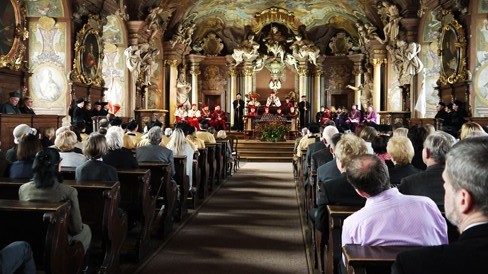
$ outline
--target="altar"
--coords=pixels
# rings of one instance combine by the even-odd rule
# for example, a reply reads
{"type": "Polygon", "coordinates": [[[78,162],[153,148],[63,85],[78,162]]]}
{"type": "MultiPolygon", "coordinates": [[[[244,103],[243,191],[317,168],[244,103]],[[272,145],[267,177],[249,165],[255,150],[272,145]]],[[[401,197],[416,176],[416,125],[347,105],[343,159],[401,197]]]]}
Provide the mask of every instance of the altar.
{"type": "Polygon", "coordinates": [[[285,125],[288,131],[289,132],[285,135],[285,139],[295,139],[298,134],[298,116],[280,116],[272,114],[267,114],[256,116],[248,115],[244,116],[244,129],[245,139],[258,140],[262,139],[261,133],[259,129],[264,123],[271,123],[269,122],[281,123],[285,125]]]}

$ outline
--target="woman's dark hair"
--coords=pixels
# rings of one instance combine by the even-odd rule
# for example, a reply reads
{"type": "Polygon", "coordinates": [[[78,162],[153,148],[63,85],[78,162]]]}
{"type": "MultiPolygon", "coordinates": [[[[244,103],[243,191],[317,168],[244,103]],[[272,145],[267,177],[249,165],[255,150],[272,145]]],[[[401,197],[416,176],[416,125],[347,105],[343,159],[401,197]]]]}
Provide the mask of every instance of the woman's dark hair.
{"type": "Polygon", "coordinates": [[[38,152],[35,157],[32,168],[33,170],[33,180],[36,188],[47,188],[52,186],[56,182],[62,183],[62,178],[58,170],[58,166],[61,160],[59,152],[53,148],[45,148],[38,152]]]}
{"type": "Polygon", "coordinates": [[[42,149],[42,145],[40,140],[38,136],[31,134],[26,134],[22,136],[17,148],[17,159],[20,161],[32,160],[35,157],[36,153],[42,149]]]}
{"type": "Polygon", "coordinates": [[[423,144],[428,135],[429,131],[423,126],[418,124],[409,128],[409,130],[407,136],[411,141],[413,145],[413,146],[416,150],[420,150],[423,148],[423,144]]]}
{"type": "Polygon", "coordinates": [[[372,144],[373,151],[377,154],[383,154],[387,152],[387,145],[389,137],[384,135],[378,135],[373,139],[372,144]]]}

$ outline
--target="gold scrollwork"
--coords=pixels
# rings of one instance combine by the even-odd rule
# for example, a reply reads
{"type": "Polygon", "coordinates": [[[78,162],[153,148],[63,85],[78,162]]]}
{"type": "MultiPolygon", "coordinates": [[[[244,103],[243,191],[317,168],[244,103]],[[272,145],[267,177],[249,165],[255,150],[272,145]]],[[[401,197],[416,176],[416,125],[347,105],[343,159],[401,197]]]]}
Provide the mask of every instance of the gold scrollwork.
{"type": "Polygon", "coordinates": [[[454,84],[460,81],[468,80],[468,72],[466,68],[466,47],[467,43],[463,27],[454,17],[454,15],[448,10],[441,10],[441,18],[442,26],[439,30],[440,33],[438,42],[439,46],[438,55],[441,56],[441,71],[439,81],[442,85],[454,84]]]}
{"type": "Polygon", "coordinates": [[[25,42],[28,37],[28,31],[26,27],[26,9],[24,1],[18,0],[7,0],[6,2],[5,12],[8,12],[8,9],[12,9],[15,16],[15,22],[10,23],[5,21],[2,30],[2,37],[3,43],[1,44],[0,61],[0,68],[8,68],[15,71],[26,70],[26,62],[24,62],[24,58],[26,50],[25,42]]]}
{"type": "Polygon", "coordinates": [[[75,56],[73,68],[74,78],[88,85],[103,86],[102,70],[103,50],[101,39],[102,28],[101,21],[97,15],[90,15],[88,21],[78,33],[75,45],[75,56]]]}

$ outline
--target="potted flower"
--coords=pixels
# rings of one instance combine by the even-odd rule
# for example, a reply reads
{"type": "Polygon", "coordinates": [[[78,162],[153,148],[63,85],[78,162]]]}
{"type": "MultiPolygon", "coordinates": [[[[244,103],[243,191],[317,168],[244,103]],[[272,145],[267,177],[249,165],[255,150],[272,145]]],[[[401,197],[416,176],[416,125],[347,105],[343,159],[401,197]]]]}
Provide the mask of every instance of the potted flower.
{"type": "Polygon", "coordinates": [[[284,136],[288,133],[288,130],[286,126],[283,122],[277,121],[268,121],[270,122],[265,122],[259,125],[258,127],[258,131],[261,132],[262,138],[262,140],[275,142],[284,140],[284,136]]]}

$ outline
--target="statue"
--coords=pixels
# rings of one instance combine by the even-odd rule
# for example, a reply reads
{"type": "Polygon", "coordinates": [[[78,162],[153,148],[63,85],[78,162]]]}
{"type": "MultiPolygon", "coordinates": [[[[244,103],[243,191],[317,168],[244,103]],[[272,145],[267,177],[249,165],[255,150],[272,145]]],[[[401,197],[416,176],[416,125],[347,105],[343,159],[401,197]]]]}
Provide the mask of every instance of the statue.
{"type": "Polygon", "coordinates": [[[150,33],[148,41],[152,41],[159,31],[163,32],[165,31],[170,18],[172,14],[175,9],[175,6],[170,6],[165,10],[160,6],[150,9],[149,13],[145,20],[148,26],[148,30],[146,30],[150,33]]]}
{"type": "Polygon", "coordinates": [[[158,68],[158,64],[155,61],[156,57],[158,56],[160,52],[159,49],[149,49],[148,51],[142,54],[141,66],[141,70],[143,73],[143,84],[146,85],[150,86],[151,84],[151,80],[150,80],[153,73],[158,68]]]}
{"type": "Polygon", "coordinates": [[[307,40],[302,40],[302,36],[301,35],[297,35],[295,36],[295,40],[293,43],[290,47],[294,56],[297,56],[303,59],[308,59],[309,62],[315,65],[317,65],[317,59],[319,55],[320,51],[320,49],[314,45],[311,41],[307,40]]]}
{"type": "Polygon", "coordinates": [[[285,36],[280,32],[276,26],[271,26],[271,30],[268,34],[263,40],[265,43],[267,47],[267,53],[271,52],[274,56],[276,58],[280,58],[282,64],[283,62],[284,64],[285,53],[285,49],[284,51],[283,45],[287,40],[285,36]]]}
{"type": "Polygon", "coordinates": [[[177,105],[181,105],[185,106],[186,109],[190,109],[191,105],[189,101],[189,94],[191,90],[191,86],[186,80],[186,74],[184,70],[184,68],[183,67],[180,71],[177,81],[176,85],[177,91],[177,105]]]}
{"type": "Polygon", "coordinates": [[[129,46],[124,52],[124,54],[126,58],[126,65],[130,72],[132,73],[134,81],[135,82],[137,81],[140,73],[140,68],[142,60],[141,55],[141,51],[137,45],[132,45],[134,46],[129,46]]]}
{"type": "Polygon", "coordinates": [[[188,23],[180,23],[178,27],[176,32],[173,37],[170,41],[172,48],[178,43],[180,43],[186,46],[190,46],[190,45],[192,41],[192,36],[195,29],[195,24],[194,22],[190,22],[188,23]]]}
{"type": "Polygon", "coordinates": [[[260,46],[255,40],[254,42],[254,35],[250,34],[246,40],[242,41],[242,42],[238,48],[234,49],[234,54],[233,52],[232,56],[236,62],[235,66],[239,65],[239,64],[245,60],[252,60],[259,56],[258,50],[260,46]]]}
{"type": "Polygon", "coordinates": [[[253,71],[257,72],[262,70],[265,66],[265,61],[267,60],[268,56],[264,56],[257,58],[253,67],[253,71]]]}
{"type": "Polygon", "coordinates": [[[379,41],[384,44],[386,43],[390,44],[394,44],[397,37],[399,33],[399,26],[401,18],[400,13],[397,6],[386,1],[382,1],[382,3],[378,11],[381,16],[384,26],[383,31],[385,36],[385,40],[379,41]]]}

